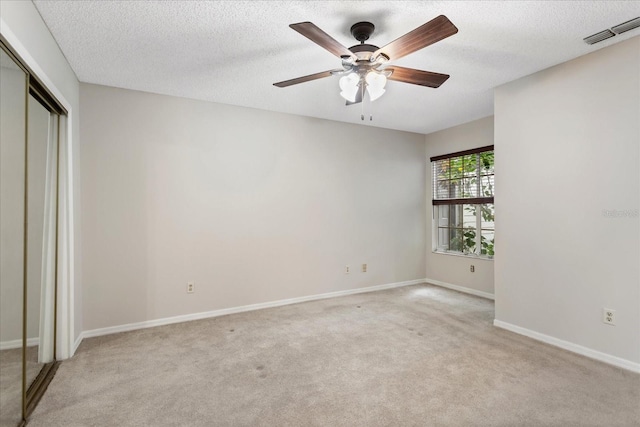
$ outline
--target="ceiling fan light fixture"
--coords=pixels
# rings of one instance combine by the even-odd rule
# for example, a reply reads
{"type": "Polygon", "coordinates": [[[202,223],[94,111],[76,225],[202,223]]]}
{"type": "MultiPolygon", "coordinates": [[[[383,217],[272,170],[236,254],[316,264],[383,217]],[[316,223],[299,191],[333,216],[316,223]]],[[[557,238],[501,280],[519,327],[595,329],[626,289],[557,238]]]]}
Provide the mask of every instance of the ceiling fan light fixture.
{"type": "Polygon", "coordinates": [[[371,101],[374,101],[380,97],[386,92],[384,88],[386,84],[387,78],[383,73],[379,73],[374,71],[371,71],[366,75],[365,80],[367,84],[367,91],[369,95],[371,101]]]}
{"type": "Polygon", "coordinates": [[[358,91],[360,78],[356,73],[349,73],[340,78],[339,85],[341,90],[340,95],[348,101],[351,102],[355,102],[356,96],[358,91]]]}
{"type": "Polygon", "coordinates": [[[369,71],[371,72],[368,72],[365,78],[366,82],[369,86],[382,87],[383,89],[386,84],[387,78],[385,74],[374,71],[369,71]]]}
{"type": "Polygon", "coordinates": [[[367,91],[369,95],[370,101],[374,101],[381,97],[386,91],[386,90],[382,88],[374,89],[370,88],[372,87],[367,87],[367,91]]]}
{"type": "Polygon", "coordinates": [[[352,103],[355,103],[358,90],[357,86],[354,90],[350,91],[341,91],[340,94],[344,99],[352,103]]]}

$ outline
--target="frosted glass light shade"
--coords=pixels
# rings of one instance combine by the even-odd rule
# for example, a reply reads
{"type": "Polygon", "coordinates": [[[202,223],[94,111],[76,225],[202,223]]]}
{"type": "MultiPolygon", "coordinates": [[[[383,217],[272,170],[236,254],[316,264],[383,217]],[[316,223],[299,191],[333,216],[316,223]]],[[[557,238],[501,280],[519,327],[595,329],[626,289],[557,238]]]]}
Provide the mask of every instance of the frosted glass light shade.
{"type": "Polygon", "coordinates": [[[375,101],[377,99],[385,93],[384,87],[386,84],[387,79],[385,75],[372,71],[367,74],[365,78],[367,85],[367,91],[369,95],[371,101],[375,101]]]}
{"type": "Polygon", "coordinates": [[[344,98],[350,102],[354,102],[359,88],[358,84],[360,79],[358,75],[354,73],[350,73],[340,78],[339,85],[341,90],[340,95],[344,98]]]}
{"type": "Polygon", "coordinates": [[[371,101],[374,101],[383,95],[386,91],[385,89],[381,88],[375,88],[375,89],[368,85],[367,90],[371,101]]]}

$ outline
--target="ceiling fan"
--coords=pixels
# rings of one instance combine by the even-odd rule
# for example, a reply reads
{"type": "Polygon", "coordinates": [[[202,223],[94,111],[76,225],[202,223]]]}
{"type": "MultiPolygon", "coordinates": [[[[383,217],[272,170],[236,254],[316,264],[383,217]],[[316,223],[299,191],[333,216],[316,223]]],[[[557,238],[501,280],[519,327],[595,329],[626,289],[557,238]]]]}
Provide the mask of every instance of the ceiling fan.
{"type": "Polygon", "coordinates": [[[450,75],[385,64],[391,60],[395,60],[442,40],[458,32],[458,30],[445,15],[441,15],[380,48],[366,43],[376,27],[370,22],[358,22],[351,27],[351,33],[360,43],[349,48],[345,47],[311,22],[303,22],[289,25],[290,27],[336,56],[342,59],[342,68],[317,73],[280,82],[273,84],[278,87],[286,87],[334,75],[341,76],[339,83],[342,95],[350,105],[362,102],[366,88],[370,101],[377,99],[385,92],[384,88],[387,79],[407,83],[436,88],[443,84],[450,75]]]}

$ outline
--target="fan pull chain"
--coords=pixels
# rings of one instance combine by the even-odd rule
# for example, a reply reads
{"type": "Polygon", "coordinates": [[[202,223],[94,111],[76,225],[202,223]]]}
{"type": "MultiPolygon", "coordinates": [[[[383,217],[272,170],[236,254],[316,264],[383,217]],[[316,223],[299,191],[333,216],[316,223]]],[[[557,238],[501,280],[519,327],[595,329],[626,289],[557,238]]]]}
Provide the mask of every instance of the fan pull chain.
{"type": "MultiPolygon", "coordinates": [[[[366,101],[365,96],[365,89],[364,82],[361,86],[362,95],[361,108],[361,121],[364,121],[365,119],[364,109],[364,105],[366,101]]],[[[371,113],[369,115],[369,121],[373,121],[373,117],[371,113]]],[[[369,101],[370,105],[371,101],[369,101]]],[[[369,108],[371,108],[370,106],[369,104],[369,108]]]]}
{"type": "Polygon", "coordinates": [[[371,122],[373,120],[372,111],[372,102],[370,98],[369,99],[368,105],[369,111],[369,121],[371,122]]]}
{"type": "Polygon", "coordinates": [[[362,98],[361,107],[361,120],[364,121],[364,105],[365,101],[364,86],[364,80],[361,85],[361,89],[362,95],[361,100],[362,98]]]}
{"type": "Polygon", "coordinates": [[[373,121],[373,115],[375,111],[373,110],[377,108],[373,106],[373,103],[370,99],[369,103],[370,115],[369,120],[372,121],[373,121]]]}
{"type": "MultiPolygon", "coordinates": [[[[369,118],[370,121],[372,121],[371,106],[371,101],[369,97],[369,102],[368,106],[370,111],[369,118]]],[[[364,92],[363,94],[363,105],[364,103],[364,92]]]]}

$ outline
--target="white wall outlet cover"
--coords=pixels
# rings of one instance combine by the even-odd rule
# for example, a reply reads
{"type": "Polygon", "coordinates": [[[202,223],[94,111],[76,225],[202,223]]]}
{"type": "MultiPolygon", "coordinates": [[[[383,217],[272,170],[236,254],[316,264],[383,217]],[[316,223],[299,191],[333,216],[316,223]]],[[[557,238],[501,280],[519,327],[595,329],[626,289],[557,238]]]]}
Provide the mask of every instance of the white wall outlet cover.
{"type": "Polygon", "coordinates": [[[606,308],[603,308],[603,323],[610,325],[614,325],[615,327],[615,310],[610,309],[606,308]]]}

